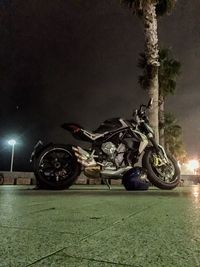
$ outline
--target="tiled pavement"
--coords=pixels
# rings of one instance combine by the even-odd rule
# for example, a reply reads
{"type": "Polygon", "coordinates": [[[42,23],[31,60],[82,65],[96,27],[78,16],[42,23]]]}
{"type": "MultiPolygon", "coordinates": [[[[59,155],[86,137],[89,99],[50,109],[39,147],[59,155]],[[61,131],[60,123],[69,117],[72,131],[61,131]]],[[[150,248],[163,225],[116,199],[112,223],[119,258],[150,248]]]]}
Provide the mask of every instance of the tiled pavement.
{"type": "Polygon", "coordinates": [[[179,266],[191,267],[200,266],[200,186],[180,187],[172,191],[163,191],[153,188],[145,192],[127,192],[121,187],[114,187],[110,191],[104,186],[83,186],[73,186],[70,190],[62,191],[47,191],[35,190],[30,186],[0,186],[0,267],[59,267],[104,266],[109,267],[113,266],[158,267],[163,266],[170,267],[179,266]]]}

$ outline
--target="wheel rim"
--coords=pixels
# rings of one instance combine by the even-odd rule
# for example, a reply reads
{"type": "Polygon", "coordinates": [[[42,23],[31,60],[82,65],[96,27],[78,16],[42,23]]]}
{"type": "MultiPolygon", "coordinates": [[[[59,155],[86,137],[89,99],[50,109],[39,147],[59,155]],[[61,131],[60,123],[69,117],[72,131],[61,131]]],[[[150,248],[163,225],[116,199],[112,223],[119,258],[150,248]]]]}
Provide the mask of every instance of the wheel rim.
{"type": "Polygon", "coordinates": [[[168,156],[168,162],[163,162],[163,161],[160,156],[155,153],[152,153],[150,160],[152,168],[157,177],[165,183],[167,184],[171,184],[175,182],[177,180],[176,171],[175,167],[171,159],[168,156]]]}
{"type": "Polygon", "coordinates": [[[41,158],[39,164],[39,172],[43,179],[47,181],[55,183],[55,182],[59,184],[66,180],[70,178],[74,171],[75,167],[73,158],[71,153],[67,150],[63,148],[53,148],[45,153],[41,158]]]}

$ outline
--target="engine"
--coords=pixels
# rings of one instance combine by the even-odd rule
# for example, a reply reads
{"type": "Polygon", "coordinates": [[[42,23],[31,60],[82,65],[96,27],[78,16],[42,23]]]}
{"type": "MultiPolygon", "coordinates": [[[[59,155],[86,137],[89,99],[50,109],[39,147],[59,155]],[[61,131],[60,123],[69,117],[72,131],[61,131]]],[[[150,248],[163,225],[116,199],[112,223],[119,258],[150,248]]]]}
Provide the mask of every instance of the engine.
{"type": "Polygon", "coordinates": [[[101,147],[102,151],[108,156],[108,160],[112,162],[118,167],[121,165],[124,159],[124,153],[126,149],[125,145],[121,143],[120,143],[117,148],[116,145],[111,142],[105,142],[107,143],[103,143],[101,147]]]}
{"type": "Polygon", "coordinates": [[[101,154],[104,153],[104,155],[100,161],[99,160],[98,153],[95,149],[91,152],[89,152],[85,150],[80,147],[73,147],[73,149],[78,160],[84,168],[84,172],[86,176],[94,178],[107,177],[121,177],[122,174],[129,169],[130,169],[130,166],[126,166],[124,162],[124,154],[126,151],[126,146],[122,143],[120,143],[117,147],[114,143],[110,142],[106,142],[101,145],[101,154]],[[96,151],[97,153],[95,156],[96,151]]]}
{"type": "Polygon", "coordinates": [[[117,148],[116,147],[112,142],[105,142],[107,143],[103,143],[101,147],[102,151],[107,155],[108,155],[111,160],[113,160],[115,156],[117,148]]]}

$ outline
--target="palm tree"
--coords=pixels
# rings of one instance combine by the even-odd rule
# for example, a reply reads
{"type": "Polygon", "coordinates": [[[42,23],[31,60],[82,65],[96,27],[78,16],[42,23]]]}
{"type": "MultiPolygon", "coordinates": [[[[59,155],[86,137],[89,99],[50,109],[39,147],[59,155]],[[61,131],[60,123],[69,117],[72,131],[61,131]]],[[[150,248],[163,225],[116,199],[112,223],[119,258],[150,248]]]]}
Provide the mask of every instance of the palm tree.
{"type": "Polygon", "coordinates": [[[121,2],[130,8],[134,14],[136,14],[142,19],[144,27],[145,43],[145,54],[147,59],[148,69],[148,78],[149,76],[148,91],[149,97],[154,99],[153,105],[149,115],[150,122],[155,131],[155,135],[158,142],[159,139],[158,126],[158,103],[159,99],[158,98],[159,94],[158,87],[159,89],[158,78],[158,69],[159,65],[158,54],[159,51],[158,46],[157,19],[157,16],[160,16],[170,12],[173,7],[174,7],[176,0],[121,0],[121,2]]]}
{"type": "Polygon", "coordinates": [[[164,122],[165,127],[164,125],[165,132],[164,130],[165,140],[165,142],[167,150],[171,152],[177,159],[182,160],[183,160],[186,155],[186,153],[183,145],[182,136],[182,129],[180,125],[178,124],[177,120],[173,114],[171,113],[166,113],[164,117],[165,123],[164,122]]]}
{"type": "MultiPolygon", "coordinates": [[[[180,70],[181,66],[180,62],[173,58],[172,54],[170,49],[161,49],[159,52],[159,61],[160,65],[158,73],[159,89],[159,128],[160,144],[164,146],[164,122],[165,124],[164,117],[164,106],[165,100],[167,96],[174,93],[176,89],[176,82],[177,78],[180,73],[180,70]]],[[[144,89],[148,88],[148,66],[146,57],[144,53],[141,53],[140,56],[138,66],[143,70],[143,74],[139,77],[139,82],[142,88],[144,89]]]]}
{"type": "Polygon", "coordinates": [[[165,142],[164,125],[165,121],[164,114],[165,114],[164,107],[166,97],[171,94],[172,96],[175,92],[176,88],[176,83],[177,79],[180,74],[180,70],[181,66],[180,62],[173,58],[172,54],[170,49],[161,49],[159,55],[160,66],[159,71],[159,129],[160,141],[161,145],[165,146],[165,142]]]}

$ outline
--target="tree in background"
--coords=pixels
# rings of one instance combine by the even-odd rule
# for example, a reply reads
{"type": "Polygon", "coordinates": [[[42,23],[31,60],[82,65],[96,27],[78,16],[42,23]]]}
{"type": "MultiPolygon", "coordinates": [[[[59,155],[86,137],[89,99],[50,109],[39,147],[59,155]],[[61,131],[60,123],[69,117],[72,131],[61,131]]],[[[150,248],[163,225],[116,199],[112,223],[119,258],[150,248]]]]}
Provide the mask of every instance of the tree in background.
{"type": "MultiPolygon", "coordinates": [[[[159,51],[159,61],[160,65],[158,73],[159,89],[159,131],[160,143],[163,147],[165,144],[164,136],[165,138],[164,129],[165,120],[164,117],[164,105],[166,97],[171,94],[172,96],[175,92],[176,88],[176,83],[177,79],[180,74],[180,71],[181,65],[179,61],[173,58],[172,53],[170,49],[168,49],[164,48],[159,51]]],[[[148,88],[148,65],[145,53],[141,53],[140,56],[138,66],[142,69],[143,73],[139,78],[139,82],[140,86],[144,89],[148,88]]]]}
{"type": "Polygon", "coordinates": [[[170,113],[166,113],[164,117],[165,123],[164,122],[164,127],[165,145],[167,150],[179,160],[182,161],[185,159],[186,155],[186,151],[185,151],[182,139],[182,129],[180,125],[178,124],[177,120],[174,115],[170,113]]]}
{"type": "Polygon", "coordinates": [[[121,0],[121,2],[130,8],[134,14],[136,14],[142,19],[144,27],[145,41],[145,54],[147,62],[148,68],[148,82],[147,86],[148,92],[149,97],[154,99],[153,105],[149,115],[150,123],[154,129],[155,133],[156,140],[159,141],[158,124],[158,104],[159,90],[158,77],[159,59],[158,52],[159,54],[158,43],[157,20],[157,16],[161,16],[165,14],[170,12],[174,6],[177,0],[121,0]]]}

